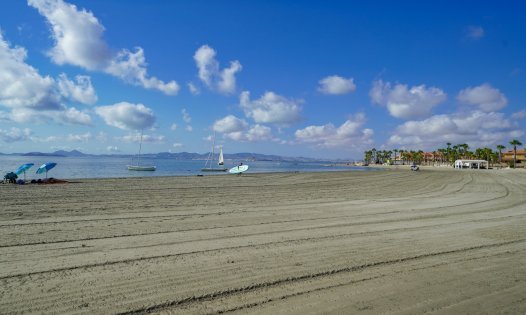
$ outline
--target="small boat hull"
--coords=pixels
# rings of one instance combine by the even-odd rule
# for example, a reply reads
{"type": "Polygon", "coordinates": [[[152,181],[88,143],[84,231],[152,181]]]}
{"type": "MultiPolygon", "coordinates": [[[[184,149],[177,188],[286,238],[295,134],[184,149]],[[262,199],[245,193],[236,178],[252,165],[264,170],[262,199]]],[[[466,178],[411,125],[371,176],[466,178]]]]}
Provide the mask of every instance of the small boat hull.
{"type": "Polygon", "coordinates": [[[227,168],[202,168],[201,171],[206,172],[224,172],[228,170],[227,168]]]}
{"type": "Polygon", "coordinates": [[[133,171],[155,171],[156,169],[156,167],[154,166],[147,166],[133,165],[129,165],[127,166],[128,170],[133,171]]]}

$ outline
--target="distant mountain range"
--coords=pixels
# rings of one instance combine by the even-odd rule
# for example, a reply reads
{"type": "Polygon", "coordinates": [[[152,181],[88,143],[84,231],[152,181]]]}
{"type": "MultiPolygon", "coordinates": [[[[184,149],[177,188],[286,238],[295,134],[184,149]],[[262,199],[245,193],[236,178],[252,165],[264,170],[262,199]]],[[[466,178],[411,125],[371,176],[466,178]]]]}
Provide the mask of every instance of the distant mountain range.
{"type": "MultiPolygon", "coordinates": [[[[318,159],[302,157],[287,157],[275,155],[269,155],[254,153],[242,152],[244,153],[224,154],[224,159],[243,160],[270,161],[289,161],[300,162],[323,161],[330,161],[327,159],[318,159]]],[[[0,153],[0,155],[34,156],[57,157],[129,157],[134,155],[128,154],[99,154],[101,155],[87,154],[83,153],[77,150],[67,151],[63,150],[59,150],[51,153],[34,152],[22,153],[14,153],[8,154],[0,153]]],[[[199,154],[200,153],[179,152],[177,153],[165,152],[158,153],[142,154],[142,156],[150,158],[170,158],[178,160],[204,160],[208,157],[209,153],[199,154]]]]}

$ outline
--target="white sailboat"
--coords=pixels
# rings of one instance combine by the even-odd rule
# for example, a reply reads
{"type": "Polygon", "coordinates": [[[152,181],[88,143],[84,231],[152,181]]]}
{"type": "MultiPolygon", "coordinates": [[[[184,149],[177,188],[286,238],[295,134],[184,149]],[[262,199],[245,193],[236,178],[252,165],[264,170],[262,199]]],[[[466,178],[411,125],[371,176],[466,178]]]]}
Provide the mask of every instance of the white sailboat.
{"type": "Polygon", "coordinates": [[[156,166],[152,165],[141,165],[140,162],[141,151],[142,147],[143,132],[141,129],[141,133],[139,151],[137,155],[136,164],[133,164],[133,157],[132,160],[132,164],[128,165],[127,166],[128,170],[133,171],[154,171],[156,170],[156,166]]]}
{"type": "Polygon", "coordinates": [[[209,154],[206,162],[205,163],[205,167],[201,169],[201,171],[206,172],[223,172],[228,170],[224,166],[224,160],[222,147],[220,147],[220,151],[218,159],[218,163],[217,163],[219,167],[213,167],[214,160],[215,154],[215,134],[214,133],[212,148],[212,150],[209,154]]]}

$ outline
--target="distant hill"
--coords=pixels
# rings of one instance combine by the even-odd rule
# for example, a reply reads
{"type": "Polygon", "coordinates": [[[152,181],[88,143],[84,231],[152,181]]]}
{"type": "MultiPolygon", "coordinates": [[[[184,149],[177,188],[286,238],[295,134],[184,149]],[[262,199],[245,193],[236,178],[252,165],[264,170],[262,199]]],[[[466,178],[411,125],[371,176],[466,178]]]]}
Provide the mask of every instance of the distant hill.
{"type": "Polygon", "coordinates": [[[65,155],[58,154],[54,153],[50,153],[34,152],[30,152],[26,153],[16,154],[13,155],[30,156],[42,156],[59,157],[64,157],[65,155]]]}
{"type": "MultiPolygon", "coordinates": [[[[243,153],[224,154],[224,158],[228,160],[253,161],[266,161],[299,162],[327,161],[319,159],[300,157],[287,157],[275,155],[268,155],[256,153],[242,152],[243,153]]],[[[101,155],[87,154],[83,153],[77,150],[67,151],[63,150],[59,150],[51,153],[35,152],[6,154],[0,153],[0,155],[38,156],[61,157],[129,157],[135,154],[99,154],[101,155]]],[[[156,153],[142,154],[143,157],[154,158],[166,158],[180,160],[204,160],[208,158],[209,152],[203,154],[186,152],[179,152],[175,153],[167,152],[156,153]]]]}
{"type": "Polygon", "coordinates": [[[54,154],[62,156],[73,157],[77,157],[90,156],[90,154],[85,154],[77,150],[68,151],[61,150],[53,152],[53,154],[54,154]]]}

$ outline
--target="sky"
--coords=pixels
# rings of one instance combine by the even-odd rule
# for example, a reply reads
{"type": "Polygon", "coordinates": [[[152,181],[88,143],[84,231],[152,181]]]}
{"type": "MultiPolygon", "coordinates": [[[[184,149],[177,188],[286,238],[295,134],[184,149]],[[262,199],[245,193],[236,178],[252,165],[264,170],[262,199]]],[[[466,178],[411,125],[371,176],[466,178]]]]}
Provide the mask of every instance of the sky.
{"type": "Polygon", "coordinates": [[[95,154],[135,154],[143,132],[143,152],[209,152],[215,134],[215,144],[224,148],[225,153],[249,152],[297,157],[361,159],[365,150],[421,149],[431,151],[453,144],[467,143],[472,148],[502,144],[508,147],[512,138],[526,143],[526,2],[522,1],[231,1],[166,1],[8,0],[0,2],[0,153],[39,151],[75,150],[95,154]]]}

